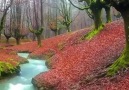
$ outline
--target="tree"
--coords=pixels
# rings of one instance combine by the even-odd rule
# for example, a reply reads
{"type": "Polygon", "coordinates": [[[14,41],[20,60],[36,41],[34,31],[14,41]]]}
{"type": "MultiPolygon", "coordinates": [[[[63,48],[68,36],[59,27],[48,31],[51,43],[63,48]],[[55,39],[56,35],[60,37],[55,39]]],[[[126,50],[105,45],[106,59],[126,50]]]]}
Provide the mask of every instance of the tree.
{"type": "Polygon", "coordinates": [[[71,8],[71,4],[68,4],[66,0],[61,0],[60,6],[59,9],[60,14],[63,18],[62,24],[66,26],[67,32],[71,32],[70,27],[71,22],[72,24],[72,19],[71,15],[72,17],[71,8]]]}
{"type": "Polygon", "coordinates": [[[57,17],[56,16],[56,20],[54,20],[49,23],[49,27],[55,34],[55,36],[59,35],[61,30],[61,29],[65,28],[65,25],[62,24],[63,20],[62,22],[63,18],[57,17]]]}
{"type": "Polygon", "coordinates": [[[107,23],[111,22],[111,5],[107,3],[103,0],[100,0],[100,1],[102,5],[105,10],[106,14],[106,16],[107,22],[106,20],[107,23]]]}
{"type": "Polygon", "coordinates": [[[52,6],[55,6],[55,8],[53,8],[53,10],[55,12],[51,13],[51,9],[50,9],[50,14],[52,14],[52,16],[50,15],[51,16],[51,18],[48,19],[51,20],[49,24],[49,27],[51,31],[53,31],[55,34],[56,37],[59,33],[60,29],[58,28],[58,11],[57,11],[57,1],[53,1],[52,3],[54,3],[52,6]],[[54,14],[56,14],[54,15],[54,14]],[[53,17],[52,17],[53,16],[53,17]]]}
{"type": "Polygon", "coordinates": [[[89,17],[91,17],[94,21],[94,30],[85,35],[83,39],[86,38],[86,39],[90,39],[95,35],[99,33],[103,28],[103,24],[101,18],[101,14],[102,8],[106,8],[105,9],[107,13],[106,17],[107,15],[107,21],[108,23],[111,19],[110,14],[110,4],[108,4],[103,0],[78,0],[78,2],[84,2],[84,5],[86,6],[82,7],[77,7],[76,4],[75,6],[71,0],[69,0],[72,5],[80,10],[86,10],[87,14],[88,12],[89,17]]]}
{"type": "MultiPolygon", "coordinates": [[[[7,12],[13,3],[13,0],[7,1],[5,0],[4,3],[4,8],[2,17],[0,23],[0,40],[1,38],[1,34],[4,27],[6,17],[7,13],[7,12]],[[8,4],[8,2],[9,2],[9,3],[8,4]]],[[[3,8],[3,7],[2,6],[2,8],[3,8]]]]}
{"type": "Polygon", "coordinates": [[[49,25],[50,28],[55,34],[56,37],[58,34],[57,22],[55,21],[51,21],[49,25]]]}
{"type": "MultiPolygon", "coordinates": [[[[43,20],[44,22],[43,17],[43,0],[37,0],[39,1],[33,0],[33,15],[34,13],[33,17],[32,22],[31,25],[27,25],[29,26],[29,30],[33,33],[34,33],[37,38],[37,43],[40,48],[42,43],[41,40],[41,36],[44,29],[43,26],[43,20]],[[40,11],[38,6],[38,5],[40,5],[40,11]],[[38,12],[39,11],[41,12],[38,12]]],[[[29,24],[31,21],[30,22],[28,21],[29,24]]],[[[29,15],[28,18],[29,20],[29,15]]],[[[28,14],[30,14],[29,12],[28,14]]],[[[31,16],[30,19],[31,20],[31,16]]]]}
{"type": "Polygon", "coordinates": [[[22,2],[21,0],[15,0],[15,1],[12,7],[11,8],[11,19],[12,19],[10,23],[12,24],[11,27],[13,34],[13,36],[16,40],[16,44],[19,45],[20,44],[20,40],[22,35],[21,34],[21,29],[22,21],[21,23],[22,11],[21,1],[22,2]]]}
{"type": "Polygon", "coordinates": [[[117,71],[123,68],[127,68],[129,64],[129,0],[105,0],[112,5],[112,6],[116,8],[116,10],[118,10],[121,14],[123,18],[124,22],[125,33],[126,39],[126,45],[124,50],[120,57],[108,68],[107,75],[111,76],[115,74],[117,73],[115,72],[119,72],[117,71]]]}

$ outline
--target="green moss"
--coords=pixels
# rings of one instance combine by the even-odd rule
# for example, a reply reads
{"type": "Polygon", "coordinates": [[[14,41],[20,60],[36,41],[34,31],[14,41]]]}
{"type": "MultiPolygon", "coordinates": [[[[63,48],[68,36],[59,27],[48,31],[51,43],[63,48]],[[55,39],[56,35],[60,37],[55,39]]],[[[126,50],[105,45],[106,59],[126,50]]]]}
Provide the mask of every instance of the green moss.
{"type": "Polygon", "coordinates": [[[111,76],[115,75],[118,71],[122,69],[126,69],[129,65],[129,51],[126,49],[125,49],[122,55],[109,67],[107,71],[107,76],[111,76]]]}
{"type": "Polygon", "coordinates": [[[17,72],[17,67],[12,65],[13,64],[7,63],[9,62],[4,62],[0,61],[0,77],[5,75],[6,74],[12,74],[17,72]]]}
{"type": "Polygon", "coordinates": [[[94,29],[84,36],[83,35],[82,40],[86,40],[84,39],[90,40],[95,36],[101,32],[103,30],[104,26],[105,25],[101,25],[98,29],[94,29]]]}

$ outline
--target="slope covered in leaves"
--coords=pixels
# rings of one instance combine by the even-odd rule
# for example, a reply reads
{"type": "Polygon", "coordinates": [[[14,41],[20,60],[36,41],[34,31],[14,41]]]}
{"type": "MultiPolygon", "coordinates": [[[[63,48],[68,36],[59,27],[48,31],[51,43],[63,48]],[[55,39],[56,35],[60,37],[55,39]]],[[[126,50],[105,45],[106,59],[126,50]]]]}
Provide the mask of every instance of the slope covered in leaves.
{"type": "MultiPolygon", "coordinates": [[[[51,59],[51,63],[52,69],[51,68],[48,72],[42,73],[38,75],[32,80],[33,84],[40,88],[43,87],[50,88],[54,88],[57,90],[71,90],[73,89],[78,90],[82,89],[83,90],[93,90],[91,89],[89,89],[81,84],[80,83],[85,77],[91,74],[94,74],[106,68],[106,66],[110,65],[113,61],[117,59],[121,53],[124,47],[125,38],[124,33],[123,22],[121,21],[116,21],[112,23],[106,25],[104,29],[101,33],[91,40],[89,41],[87,40],[82,42],[78,44],[70,45],[62,51],[56,53],[51,59]]],[[[74,36],[71,40],[72,43],[72,39],[73,41],[75,37],[74,36]]],[[[108,87],[104,87],[105,90],[108,87]]],[[[94,90],[96,90],[96,89],[92,89],[94,90]]],[[[70,42],[66,42],[69,43],[70,43],[70,42]]]]}
{"type": "Polygon", "coordinates": [[[25,58],[18,57],[17,53],[15,51],[7,50],[5,49],[9,46],[10,46],[12,45],[4,44],[0,44],[0,78],[1,80],[1,76],[5,76],[7,73],[7,75],[10,74],[18,73],[19,69],[19,63],[21,63],[27,60],[23,59],[25,58]]]}
{"type": "Polygon", "coordinates": [[[78,31],[62,35],[55,37],[45,40],[42,42],[43,46],[37,49],[29,55],[31,56],[35,56],[40,58],[41,56],[41,59],[43,55],[47,55],[47,54],[51,53],[55,55],[57,53],[59,53],[65,50],[66,48],[67,50],[67,47],[75,45],[81,42],[80,38],[86,33],[89,31],[89,28],[85,28],[87,29],[84,29],[79,32],[78,31]]]}
{"type": "Polygon", "coordinates": [[[42,46],[40,47],[37,46],[37,42],[36,41],[34,42],[30,42],[20,45],[12,47],[7,48],[7,49],[12,50],[19,52],[31,52],[29,56],[32,58],[36,57],[39,58],[43,58],[41,57],[45,54],[48,54],[50,52],[54,53],[54,54],[58,52],[62,51],[62,49],[66,49],[65,48],[75,44],[80,43],[80,37],[81,37],[91,29],[89,28],[85,28],[87,29],[84,29],[79,32],[78,31],[74,32],[61,35],[47,39],[43,40],[42,42],[42,46]]]}

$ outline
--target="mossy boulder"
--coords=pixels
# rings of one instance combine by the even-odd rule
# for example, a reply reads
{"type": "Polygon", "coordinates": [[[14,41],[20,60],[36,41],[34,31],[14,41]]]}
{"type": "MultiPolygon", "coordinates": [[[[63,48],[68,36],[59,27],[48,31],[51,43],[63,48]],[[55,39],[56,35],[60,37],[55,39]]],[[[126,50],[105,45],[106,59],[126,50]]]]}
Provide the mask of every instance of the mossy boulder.
{"type": "Polygon", "coordinates": [[[0,79],[2,79],[2,77],[5,77],[10,75],[17,74],[20,72],[20,67],[18,63],[15,67],[13,64],[6,62],[4,62],[0,61],[0,79]]]}

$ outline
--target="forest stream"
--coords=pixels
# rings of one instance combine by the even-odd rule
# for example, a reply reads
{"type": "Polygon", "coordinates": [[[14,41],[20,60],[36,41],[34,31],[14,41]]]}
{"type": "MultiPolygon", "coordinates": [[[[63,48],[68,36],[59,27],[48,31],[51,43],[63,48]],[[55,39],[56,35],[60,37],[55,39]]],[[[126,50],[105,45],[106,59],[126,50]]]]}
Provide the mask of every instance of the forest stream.
{"type": "MultiPolygon", "coordinates": [[[[35,89],[32,84],[31,81],[32,78],[38,74],[42,72],[48,71],[48,69],[45,64],[45,61],[44,60],[40,60],[28,59],[29,63],[24,64],[20,65],[21,69],[21,70],[20,74],[11,78],[4,80],[0,82],[0,90],[35,90],[35,89]]],[[[18,55],[22,57],[27,58],[29,54],[27,53],[18,53],[18,55]]]]}

